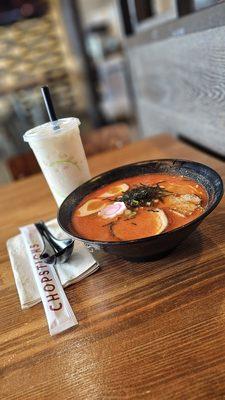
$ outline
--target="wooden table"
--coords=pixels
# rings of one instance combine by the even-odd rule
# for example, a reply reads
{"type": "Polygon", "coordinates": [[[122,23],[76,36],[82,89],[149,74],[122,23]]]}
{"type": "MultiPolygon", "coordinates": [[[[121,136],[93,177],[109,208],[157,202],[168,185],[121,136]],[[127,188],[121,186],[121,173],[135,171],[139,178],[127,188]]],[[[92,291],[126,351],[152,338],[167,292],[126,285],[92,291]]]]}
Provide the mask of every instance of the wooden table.
{"type": "MultiPolygon", "coordinates": [[[[79,321],[79,326],[56,337],[50,337],[41,304],[25,311],[21,311],[12,273],[5,245],[6,240],[18,232],[18,227],[42,218],[47,219],[55,216],[56,208],[43,177],[38,175],[0,188],[1,230],[0,262],[1,358],[1,398],[21,400],[64,399],[84,400],[129,399],[180,400],[225,399],[225,204],[224,199],[216,210],[204,221],[198,230],[169,256],[159,261],[134,264],[107,255],[101,256],[101,270],[81,282],[66,289],[66,293],[79,321]]],[[[123,149],[92,157],[89,161],[92,174],[132,161],[161,157],[179,157],[205,162],[213,167],[225,178],[224,163],[206,155],[167,135],[161,135],[150,139],[132,144],[123,149]]]]}

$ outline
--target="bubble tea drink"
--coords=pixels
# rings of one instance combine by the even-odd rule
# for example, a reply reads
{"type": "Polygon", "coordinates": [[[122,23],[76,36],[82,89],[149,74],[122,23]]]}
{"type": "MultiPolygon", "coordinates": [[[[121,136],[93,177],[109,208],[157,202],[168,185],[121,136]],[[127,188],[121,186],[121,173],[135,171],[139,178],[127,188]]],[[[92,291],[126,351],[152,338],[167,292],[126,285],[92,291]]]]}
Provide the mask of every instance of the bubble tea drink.
{"type": "Polygon", "coordinates": [[[90,174],[86,158],[80,136],[79,128],[80,122],[77,118],[67,118],[57,120],[57,124],[50,122],[36,127],[28,131],[24,135],[24,140],[28,142],[36,157],[49,186],[56,201],[59,206],[67,196],[72,191],[81,184],[90,179],[90,174]]]}

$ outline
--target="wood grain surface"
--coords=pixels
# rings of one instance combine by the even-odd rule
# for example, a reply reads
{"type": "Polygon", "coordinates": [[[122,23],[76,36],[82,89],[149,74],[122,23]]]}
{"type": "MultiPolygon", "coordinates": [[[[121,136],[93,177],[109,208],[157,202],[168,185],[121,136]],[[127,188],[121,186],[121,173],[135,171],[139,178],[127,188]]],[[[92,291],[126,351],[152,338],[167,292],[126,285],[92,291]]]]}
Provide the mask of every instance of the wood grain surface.
{"type": "MultiPolygon", "coordinates": [[[[225,399],[225,203],[224,198],[218,207],[201,225],[198,230],[166,258],[154,262],[132,263],[107,255],[99,254],[101,269],[86,279],[66,289],[66,293],[79,321],[79,326],[56,337],[50,337],[41,303],[25,311],[21,311],[5,244],[8,238],[18,233],[18,226],[33,222],[41,218],[46,220],[55,216],[56,207],[45,182],[41,174],[0,188],[0,300],[1,320],[0,324],[1,366],[0,398],[6,400],[28,400],[63,399],[88,400],[123,399],[182,400],[225,399]]],[[[115,166],[134,161],[161,157],[172,157],[192,159],[204,162],[213,167],[225,178],[224,163],[197,151],[166,134],[131,144],[125,148],[90,158],[89,162],[92,173],[96,174],[115,166]]]]}
{"type": "MultiPolygon", "coordinates": [[[[224,40],[225,26],[178,37],[166,39],[161,41],[147,43],[134,47],[128,48],[128,55],[137,107],[137,113],[142,131],[145,137],[163,131],[168,131],[172,133],[179,133],[196,142],[220,154],[225,156],[225,120],[224,116],[225,100],[225,74],[224,59],[225,55],[224,40]]],[[[221,4],[223,11],[225,16],[225,4],[221,4]]]]}

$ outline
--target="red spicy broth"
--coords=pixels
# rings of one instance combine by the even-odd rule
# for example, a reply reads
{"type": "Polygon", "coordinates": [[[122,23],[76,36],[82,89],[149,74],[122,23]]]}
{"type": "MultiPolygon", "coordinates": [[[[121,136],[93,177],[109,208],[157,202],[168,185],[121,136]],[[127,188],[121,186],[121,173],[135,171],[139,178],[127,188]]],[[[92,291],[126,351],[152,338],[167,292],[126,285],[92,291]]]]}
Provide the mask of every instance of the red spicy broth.
{"type": "Polygon", "coordinates": [[[189,223],[203,213],[207,204],[207,194],[205,189],[195,181],[182,176],[173,176],[165,174],[146,174],[118,180],[95,191],[86,196],[75,209],[72,218],[72,226],[77,233],[84,238],[92,240],[109,241],[121,241],[132,240],[151,236],[166,232],[189,223]]]}

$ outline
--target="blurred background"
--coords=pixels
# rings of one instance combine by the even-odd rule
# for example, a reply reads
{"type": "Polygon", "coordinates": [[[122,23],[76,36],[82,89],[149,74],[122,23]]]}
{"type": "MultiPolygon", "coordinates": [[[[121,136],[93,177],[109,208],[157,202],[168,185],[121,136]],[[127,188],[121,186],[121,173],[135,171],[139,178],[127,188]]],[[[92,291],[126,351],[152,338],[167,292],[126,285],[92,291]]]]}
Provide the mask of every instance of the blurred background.
{"type": "MultiPolygon", "coordinates": [[[[114,148],[119,148],[141,137],[167,130],[175,134],[190,133],[190,128],[183,123],[173,125],[174,116],[155,109],[159,97],[165,99],[165,89],[170,78],[165,76],[164,87],[159,87],[165,73],[162,69],[159,76],[160,65],[171,68],[171,81],[176,94],[177,71],[173,79],[174,67],[166,57],[164,62],[165,48],[160,49],[161,58],[157,61],[155,44],[170,38],[178,38],[199,30],[204,31],[224,25],[225,11],[223,1],[212,0],[46,0],[9,0],[0,2],[0,76],[1,80],[0,95],[0,184],[28,176],[40,170],[27,144],[23,142],[22,136],[25,131],[48,120],[40,92],[40,86],[47,84],[50,88],[58,117],[77,116],[81,121],[81,137],[88,156],[114,148]]],[[[221,153],[221,144],[214,150],[221,153]]],[[[199,131],[197,125],[193,131],[199,131]]],[[[179,60],[179,52],[175,55],[179,60]]],[[[194,136],[193,141],[199,142],[194,136]]],[[[205,144],[201,138],[201,144],[205,144]]]]}

